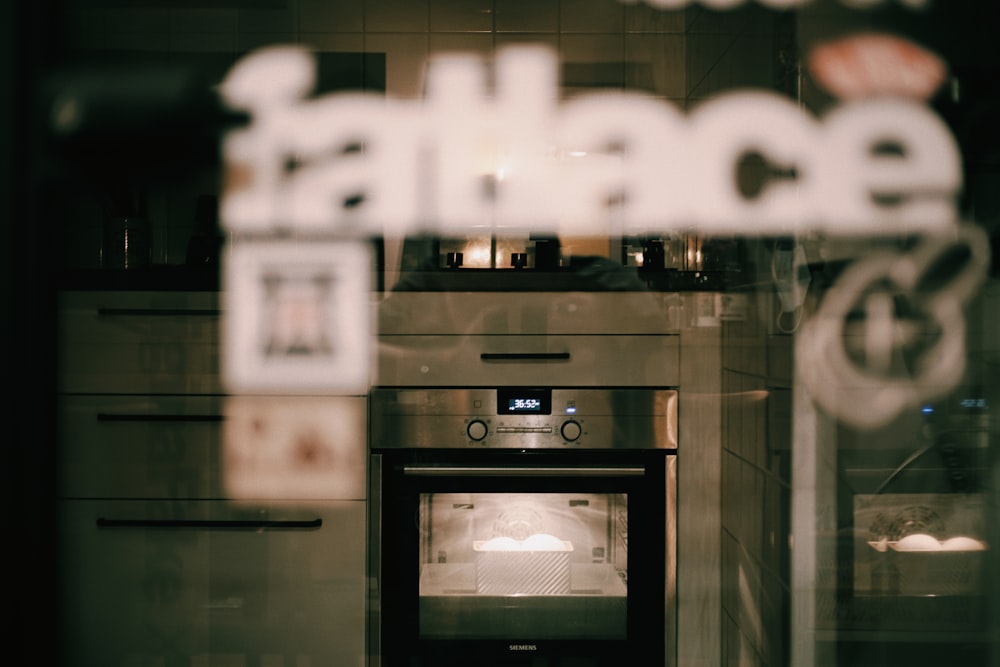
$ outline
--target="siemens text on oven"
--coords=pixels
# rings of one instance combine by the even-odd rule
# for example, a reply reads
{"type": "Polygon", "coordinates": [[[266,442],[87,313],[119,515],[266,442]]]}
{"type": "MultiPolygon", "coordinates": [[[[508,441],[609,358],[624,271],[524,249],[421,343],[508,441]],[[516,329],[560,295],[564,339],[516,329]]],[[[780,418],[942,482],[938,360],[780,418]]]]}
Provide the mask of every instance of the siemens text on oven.
{"type": "Polygon", "coordinates": [[[537,644],[509,644],[509,651],[537,651],[537,644]]]}
{"type": "Polygon", "coordinates": [[[307,99],[316,79],[313,55],[297,47],[278,47],[256,51],[235,65],[221,86],[228,105],[250,112],[251,123],[226,135],[223,148],[227,176],[221,207],[222,223],[234,233],[256,234],[287,230],[357,237],[470,231],[472,224],[565,234],[644,233],[698,229],[705,233],[800,233],[889,234],[950,230],[957,222],[957,200],[962,184],[961,157],[955,140],[944,121],[919,100],[889,96],[846,100],[819,119],[787,97],[761,90],[735,90],[703,102],[688,115],[666,100],[634,91],[602,91],[559,101],[558,52],[543,46],[512,46],[497,53],[492,87],[484,59],[467,53],[436,57],[428,67],[425,100],[400,100],[369,93],[332,93],[307,99]],[[766,162],[764,186],[751,194],[743,191],[734,175],[752,155],[766,162]]]}

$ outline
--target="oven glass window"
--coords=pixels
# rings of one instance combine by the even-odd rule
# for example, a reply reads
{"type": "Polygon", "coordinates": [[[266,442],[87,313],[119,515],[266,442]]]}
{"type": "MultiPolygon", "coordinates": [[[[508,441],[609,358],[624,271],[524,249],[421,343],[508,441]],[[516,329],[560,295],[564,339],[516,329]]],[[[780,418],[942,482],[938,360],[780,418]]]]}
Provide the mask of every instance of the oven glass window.
{"type": "Polygon", "coordinates": [[[538,639],[626,638],[628,513],[627,494],[525,493],[425,493],[420,496],[419,522],[420,528],[419,633],[424,639],[477,639],[523,637],[538,639]]]}

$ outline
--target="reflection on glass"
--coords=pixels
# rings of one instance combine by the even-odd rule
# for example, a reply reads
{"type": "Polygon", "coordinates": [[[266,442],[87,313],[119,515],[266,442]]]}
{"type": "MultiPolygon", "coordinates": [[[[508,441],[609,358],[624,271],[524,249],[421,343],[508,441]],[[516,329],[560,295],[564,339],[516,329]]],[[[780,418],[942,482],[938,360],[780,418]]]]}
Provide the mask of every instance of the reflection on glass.
{"type": "Polygon", "coordinates": [[[526,235],[500,236],[483,235],[458,238],[440,238],[438,256],[436,268],[491,269],[514,269],[514,257],[519,255],[524,263],[519,268],[534,267],[533,246],[526,235]],[[460,265],[454,264],[454,257],[461,252],[462,260],[460,265]]]}
{"type": "Polygon", "coordinates": [[[430,493],[421,495],[419,519],[421,537],[420,560],[420,636],[427,638],[595,638],[623,639],[626,633],[627,557],[627,500],[624,494],[516,493],[430,493]]]}
{"type": "Polygon", "coordinates": [[[477,237],[470,237],[459,239],[442,239],[440,245],[440,253],[443,257],[447,257],[448,253],[462,253],[463,260],[461,268],[491,268],[495,265],[491,255],[493,242],[489,235],[477,237]]]}
{"type": "Polygon", "coordinates": [[[857,535],[854,548],[854,591],[860,596],[975,596],[982,592],[983,564],[987,547],[985,540],[986,500],[981,494],[921,493],[887,494],[859,494],[853,497],[857,535]]]}

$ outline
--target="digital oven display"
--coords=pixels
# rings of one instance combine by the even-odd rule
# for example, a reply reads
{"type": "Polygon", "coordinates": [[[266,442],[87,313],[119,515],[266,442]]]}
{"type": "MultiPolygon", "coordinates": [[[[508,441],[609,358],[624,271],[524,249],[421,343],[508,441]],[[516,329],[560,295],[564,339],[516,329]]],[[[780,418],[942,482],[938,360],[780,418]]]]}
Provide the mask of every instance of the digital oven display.
{"type": "Polygon", "coordinates": [[[547,415],[551,414],[551,389],[524,388],[503,388],[497,390],[497,414],[528,414],[547,415]]]}

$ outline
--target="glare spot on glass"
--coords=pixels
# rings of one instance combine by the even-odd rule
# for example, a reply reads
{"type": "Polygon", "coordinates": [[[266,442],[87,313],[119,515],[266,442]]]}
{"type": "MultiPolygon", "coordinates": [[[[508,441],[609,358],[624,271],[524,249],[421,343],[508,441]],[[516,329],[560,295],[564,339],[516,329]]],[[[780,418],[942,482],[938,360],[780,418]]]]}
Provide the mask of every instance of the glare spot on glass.
{"type": "Polygon", "coordinates": [[[69,96],[62,99],[59,103],[54,106],[52,122],[55,130],[64,133],[69,133],[75,130],[81,122],[81,109],[75,96],[69,96]]]}

